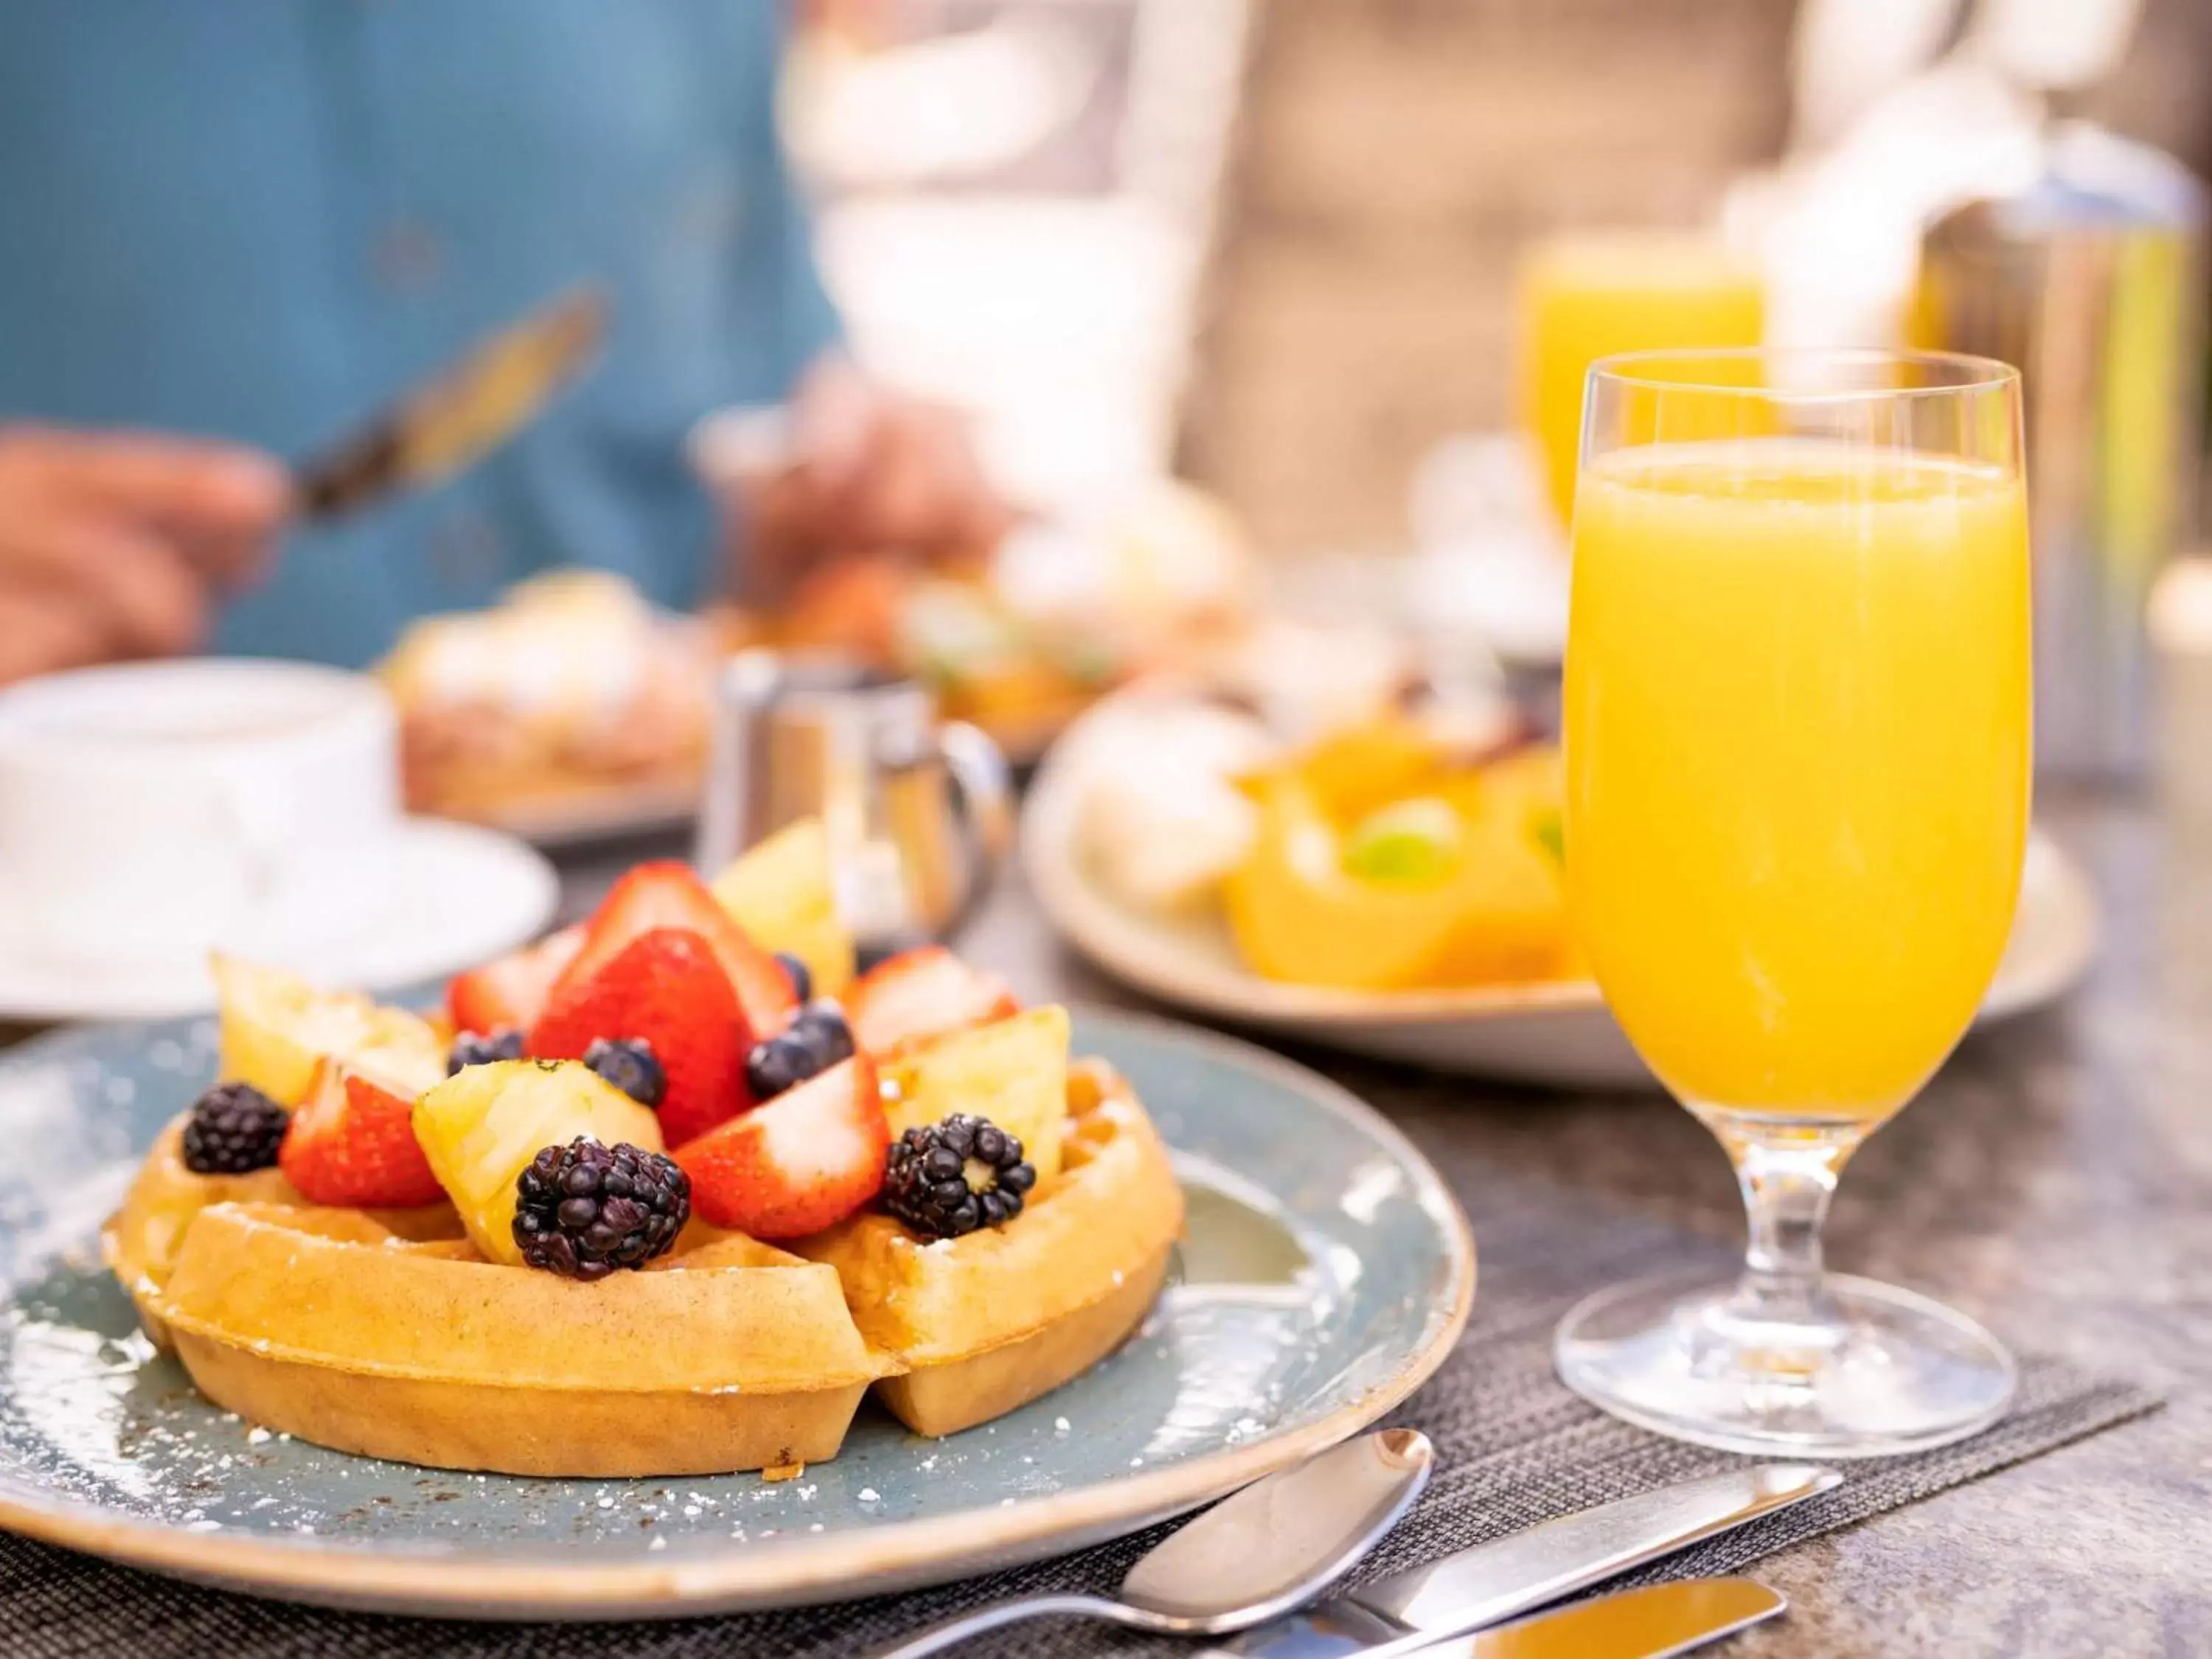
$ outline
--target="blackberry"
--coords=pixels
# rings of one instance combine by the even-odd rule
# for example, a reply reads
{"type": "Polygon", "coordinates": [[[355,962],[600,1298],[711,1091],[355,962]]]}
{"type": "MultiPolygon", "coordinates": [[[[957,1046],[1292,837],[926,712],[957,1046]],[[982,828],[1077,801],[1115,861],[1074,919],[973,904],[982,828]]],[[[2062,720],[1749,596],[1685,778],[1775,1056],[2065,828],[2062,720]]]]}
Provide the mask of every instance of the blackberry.
{"type": "Polygon", "coordinates": [[[187,1169],[202,1175],[243,1175],[274,1165],[289,1123],[289,1114],[258,1090],[246,1083],[220,1084],[204,1093],[195,1103],[181,1136],[181,1154],[187,1169]]]}
{"type": "Polygon", "coordinates": [[[609,1147],[586,1135],[568,1144],[544,1148],[517,1177],[518,1203],[511,1230],[526,1265],[588,1282],[621,1268],[635,1268],[670,1249],[690,1214],[690,1179],[672,1158],[625,1143],[609,1147]]]}
{"type": "Polygon", "coordinates": [[[757,1102],[768,1100],[850,1058],[855,1052],[854,1039],[840,1006],[825,998],[805,1005],[783,1032],[754,1045],[746,1060],[747,1087],[757,1102]]]}
{"type": "Polygon", "coordinates": [[[985,1225],[1001,1226],[1018,1215],[1036,1178],[1035,1168],[1024,1159],[1022,1142],[984,1118],[956,1113],[935,1125],[911,1127],[891,1146],[880,1201],[885,1212],[918,1234],[932,1238],[957,1237],[985,1225]]]}
{"type": "Polygon", "coordinates": [[[450,1077],[467,1066],[524,1058],[524,1034],[517,1028],[507,1027],[487,1033],[464,1031],[456,1036],[448,1054],[447,1071],[450,1077]]]}
{"type": "Polygon", "coordinates": [[[789,952],[777,952],[775,958],[782,967],[793,988],[794,996],[803,1004],[811,1000],[812,996],[812,975],[806,963],[798,957],[789,952]]]}
{"type": "Polygon", "coordinates": [[[583,1063],[609,1083],[646,1107],[657,1109],[665,1098],[667,1085],[665,1069],[649,1042],[644,1038],[594,1039],[586,1048],[583,1063]]]}

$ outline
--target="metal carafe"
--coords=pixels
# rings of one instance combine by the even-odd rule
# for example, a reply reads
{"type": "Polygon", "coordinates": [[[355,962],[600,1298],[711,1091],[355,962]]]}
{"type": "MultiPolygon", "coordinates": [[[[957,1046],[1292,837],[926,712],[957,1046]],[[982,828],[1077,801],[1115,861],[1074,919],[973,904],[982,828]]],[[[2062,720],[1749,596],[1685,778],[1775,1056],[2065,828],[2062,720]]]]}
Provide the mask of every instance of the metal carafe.
{"type": "Polygon", "coordinates": [[[1925,343],[2002,359],[2023,369],[2033,562],[2038,773],[2047,779],[2126,782],[2140,779],[2150,762],[2152,668],[2144,612],[2153,579],[2186,532],[2194,497],[2203,387],[2203,191],[2172,157],[2081,123],[2052,128],[2032,177],[1951,210],[1923,238],[1918,332],[1925,343]]]}

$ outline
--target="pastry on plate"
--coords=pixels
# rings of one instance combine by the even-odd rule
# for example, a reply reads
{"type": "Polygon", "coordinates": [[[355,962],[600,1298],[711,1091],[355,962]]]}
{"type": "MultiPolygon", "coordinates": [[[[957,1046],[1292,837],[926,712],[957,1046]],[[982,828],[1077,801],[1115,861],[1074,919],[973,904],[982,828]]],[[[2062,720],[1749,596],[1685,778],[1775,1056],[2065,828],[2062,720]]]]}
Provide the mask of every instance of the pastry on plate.
{"type": "Polygon", "coordinates": [[[399,710],[403,775],[408,803],[413,810],[461,817],[496,819],[514,811],[643,786],[678,789],[694,787],[703,763],[709,715],[710,680],[720,642],[708,623],[657,611],[617,574],[565,569],[522,582],[489,611],[427,617],[412,624],[378,671],[399,710]]]}
{"type": "Polygon", "coordinates": [[[435,1020],[232,962],[221,968],[222,1076],[159,1139],[102,1242],[154,1342],[177,1355],[204,1395],[257,1425],[341,1449],[439,1467],[541,1475],[661,1475],[784,1468],[832,1457],[870,1392],[919,1432],[939,1436],[989,1419],[1057,1387],[1118,1346],[1143,1318],[1167,1273],[1183,1207],[1164,1146],[1127,1085],[1097,1061],[1071,1061],[1064,1010],[1020,1007],[1002,983],[939,950],[916,951],[854,978],[819,826],[804,824],[760,847],[709,887],[678,864],[635,869],[582,927],[456,978],[435,1020]]]}

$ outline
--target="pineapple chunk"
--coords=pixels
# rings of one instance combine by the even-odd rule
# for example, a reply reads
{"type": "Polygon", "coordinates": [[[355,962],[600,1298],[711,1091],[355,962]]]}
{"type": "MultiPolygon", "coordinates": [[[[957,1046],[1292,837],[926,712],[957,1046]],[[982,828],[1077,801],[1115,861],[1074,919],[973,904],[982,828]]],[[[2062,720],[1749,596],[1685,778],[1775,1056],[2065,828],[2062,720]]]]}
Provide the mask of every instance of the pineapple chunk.
{"type": "Polygon", "coordinates": [[[1066,1107],[1070,1030],[1066,1010],[1047,1005],[941,1036],[884,1065],[887,1113],[894,1136],[915,1125],[933,1123],[957,1111],[982,1116],[1021,1139],[1041,1188],[1052,1181],[1060,1170],[1061,1129],[1066,1107]]]}
{"type": "Polygon", "coordinates": [[[854,975],[853,937],[838,908],[831,850],[822,821],[810,817],[793,823],[760,842],[726,868],[710,884],[714,896],[750,937],[765,951],[793,954],[806,964],[812,977],[816,996],[840,996],[854,975]]]}
{"type": "Polygon", "coordinates": [[[294,975],[217,954],[210,961],[218,993],[220,1026],[219,1073],[222,1079],[246,1082],[289,1109],[307,1098],[319,1062],[327,1057],[366,1073],[394,1091],[410,1097],[435,1085],[446,1073],[446,1045],[430,1024],[407,1010],[380,1006],[364,994],[324,991],[294,975]]]}
{"type": "Polygon", "coordinates": [[[514,1060],[468,1066],[421,1097],[411,1115],[416,1137],[479,1252],[495,1263],[522,1264],[512,1232],[519,1175],[543,1148],[589,1135],[608,1146],[624,1142],[653,1152],[664,1150],[658,1120],[652,1111],[615,1088],[579,1061],[514,1060]]]}

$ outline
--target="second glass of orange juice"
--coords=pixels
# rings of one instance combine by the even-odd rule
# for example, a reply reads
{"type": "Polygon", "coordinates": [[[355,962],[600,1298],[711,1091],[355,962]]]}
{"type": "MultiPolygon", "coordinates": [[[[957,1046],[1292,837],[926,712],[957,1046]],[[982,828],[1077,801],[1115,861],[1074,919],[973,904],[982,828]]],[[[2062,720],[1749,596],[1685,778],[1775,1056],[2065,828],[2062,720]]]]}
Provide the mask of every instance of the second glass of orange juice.
{"type": "Polygon", "coordinates": [[[1717,237],[1684,232],[1621,230],[1565,233],[1538,242],[1522,261],[1520,276],[1521,413],[1524,427],[1540,446],[1550,495],[1563,528],[1573,507],[1586,375],[1594,361],[1610,355],[1650,349],[1754,346],[1761,343],[1764,312],[1760,281],[1752,264],[1733,254],[1717,237]]]}
{"type": "Polygon", "coordinates": [[[1578,939],[1622,1027],[1660,1079],[1716,1133],[1735,1162],[1752,1224],[1748,1267],[1738,1284],[1695,1291],[1638,1285],[1592,1298],[1562,1326],[1556,1354],[1565,1381],[1603,1407],[1661,1431],[1736,1449],[1856,1456],[1934,1445],[1981,1428],[2003,1409],[2014,1378],[2005,1351],[1969,1320],[1907,1291],[1821,1273],[1819,1231],[1839,1170],[1861,1139],[1911,1098],[1966,1031],[2004,952],[2020,883],[2030,801],[2030,607],[2016,375],[2002,364],[1936,354],[1632,354],[1596,368],[1573,527],[1574,570],[1565,694],[1567,881],[1578,939]]]}

